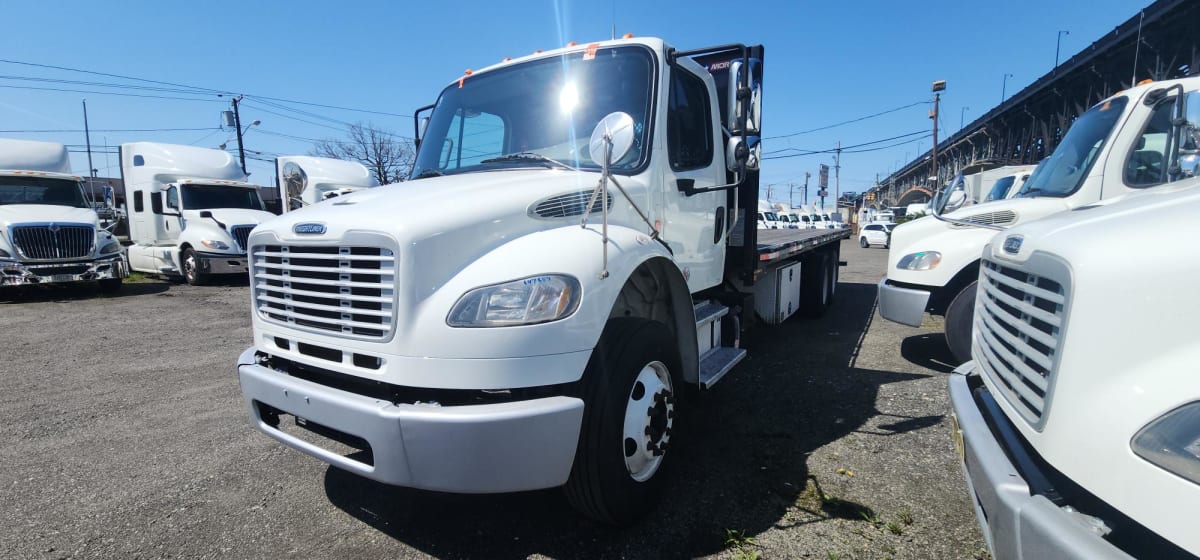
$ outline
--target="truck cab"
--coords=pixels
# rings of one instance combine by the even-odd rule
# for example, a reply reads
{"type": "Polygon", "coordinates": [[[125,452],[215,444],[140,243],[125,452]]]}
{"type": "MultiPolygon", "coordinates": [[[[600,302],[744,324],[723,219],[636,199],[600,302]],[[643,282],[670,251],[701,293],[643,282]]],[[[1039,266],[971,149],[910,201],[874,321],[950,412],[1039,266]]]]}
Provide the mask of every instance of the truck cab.
{"type": "Polygon", "coordinates": [[[1076,119],[1052,154],[1037,168],[1014,198],[967,206],[970,194],[962,189],[939,191],[934,209],[945,217],[930,216],[900,225],[893,230],[887,275],[878,285],[880,310],[884,319],[919,327],[925,313],[944,316],[947,345],[959,363],[967,361],[981,248],[1000,230],[1057,213],[1090,206],[1104,200],[1168,184],[1180,177],[1179,166],[1190,149],[1179,140],[1184,106],[1195,103],[1195,92],[1200,89],[1200,76],[1139,85],[1103,100],[1076,119]]]}
{"type": "MultiPolygon", "coordinates": [[[[1200,536],[1194,521],[1200,517],[1200,389],[1194,376],[1200,345],[1193,320],[1200,310],[1194,287],[1200,272],[1200,246],[1190,241],[1200,235],[1200,179],[1192,178],[1136,194],[1107,200],[999,232],[983,249],[972,339],[972,359],[948,377],[953,433],[977,517],[993,558],[1048,558],[1080,559],[1193,558],[1200,553],[1200,536]]],[[[1200,122],[1200,109],[1188,121],[1200,122]]]]}
{"type": "Polygon", "coordinates": [[[578,511],[609,524],[627,524],[649,509],[662,482],[681,408],[692,404],[692,394],[718,383],[747,353],[740,345],[743,325],[757,317],[769,324],[825,309],[836,285],[840,234],[756,229],[763,48],[736,44],[684,52],[656,38],[625,38],[536,53],[463,74],[451,81],[432,104],[414,112],[419,149],[411,180],[384,188],[362,190],[290,212],[257,228],[250,234],[254,345],[237,358],[237,371],[252,424],[272,438],[345,470],[389,484],[462,493],[503,492],[561,487],[578,511]],[[347,455],[294,434],[294,418],[304,429],[360,450],[347,455]]]}
{"type": "Polygon", "coordinates": [[[127,272],[120,242],[112,234],[113,224],[103,228],[95,209],[84,193],[81,177],[71,174],[67,149],[62,144],[22,140],[0,139],[0,287],[97,281],[102,292],[118,291],[127,272]]]}
{"type": "Polygon", "coordinates": [[[284,156],[275,159],[277,188],[284,213],[360,190],[378,187],[380,183],[366,167],[359,163],[331,158],[310,156],[284,156]]]}
{"type": "Polygon", "coordinates": [[[179,145],[139,142],[123,144],[120,151],[121,169],[127,192],[127,210],[132,244],[128,249],[130,268],[147,273],[181,276],[188,283],[194,285],[205,284],[213,274],[247,274],[247,239],[255,226],[275,216],[266,210],[257,185],[246,182],[247,176],[232,156],[224,151],[179,145]]]}

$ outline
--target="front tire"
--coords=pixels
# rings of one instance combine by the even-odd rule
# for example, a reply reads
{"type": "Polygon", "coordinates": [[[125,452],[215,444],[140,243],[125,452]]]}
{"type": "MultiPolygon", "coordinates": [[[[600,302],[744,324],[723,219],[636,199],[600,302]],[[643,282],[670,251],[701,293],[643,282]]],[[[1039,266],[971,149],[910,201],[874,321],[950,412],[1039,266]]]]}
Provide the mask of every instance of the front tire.
{"type": "Polygon", "coordinates": [[[948,307],[945,316],[945,337],[949,348],[958,364],[971,360],[970,350],[973,319],[976,297],[977,282],[972,282],[956,295],[948,307]]]}
{"type": "Polygon", "coordinates": [[[609,322],[591,357],[583,378],[584,417],[573,467],[565,488],[566,497],[579,512],[598,521],[614,525],[628,525],[651,509],[661,491],[663,473],[678,415],[678,394],[681,389],[679,352],[674,339],[664,323],[638,318],[617,318],[609,322]]]}
{"type": "Polygon", "coordinates": [[[864,248],[868,248],[870,245],[865,236],[861,236],[863,237],[860,237],[860,247],[864,248]]]}
{"type": "Polygon", "coordinates": [[[208,280],[208,274],[200,270],[200,264],[194,250],[189,247],[184,250],[181,256],[181,265],[183,269],[183,277],[188,284],[194,286],[198,286],[206,284],[208,280]]]}

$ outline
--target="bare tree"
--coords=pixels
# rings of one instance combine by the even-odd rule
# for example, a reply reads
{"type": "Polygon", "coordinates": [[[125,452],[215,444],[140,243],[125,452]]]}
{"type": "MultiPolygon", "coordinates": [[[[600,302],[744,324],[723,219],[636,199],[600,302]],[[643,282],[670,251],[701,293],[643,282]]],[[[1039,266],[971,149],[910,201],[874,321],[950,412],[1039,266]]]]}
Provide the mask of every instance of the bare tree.
{"type": "Polygon", "coordinates": [[[407,178],[415,162],[415,150],[412,141],[381,129],[370,123],[364,124],[360,122],[350,127],[348,138],[343,140],[333,139],[323,139],[316,144],[312,153],[317,156],[356,161],[368,167],[381,184],[400,182],[407,178]]]}

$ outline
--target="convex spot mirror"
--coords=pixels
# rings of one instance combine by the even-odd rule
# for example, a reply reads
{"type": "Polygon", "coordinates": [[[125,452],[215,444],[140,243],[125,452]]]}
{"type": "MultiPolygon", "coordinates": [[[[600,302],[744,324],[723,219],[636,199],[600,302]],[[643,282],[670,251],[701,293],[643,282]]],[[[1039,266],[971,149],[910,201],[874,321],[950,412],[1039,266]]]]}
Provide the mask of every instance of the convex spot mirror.
{"type": "Polygon", "coordinates": [[[592,132],[589,143],[589,155],[593,162],[602,167],[620,160],[627,155],[633,145],[634,135],[634,119],[626,112],[613,112],[601,119],[592,132]],[[606,142],[611,141],[611,155],[608,161],[604,161],[606,142]]]}
{"type": "Polygon", "coordinates": [[[942,212],[951,212],[962,207],[966,200],[966,194],[960,190],[956,190],[949,193],[947,201],[945,206],[942,212]]]}
{"type": "Polygon", "coordinates": [[[748,137],[744,140],[739,136],[734,136],[727,141],[725,159],[728,171],[739,171],[743,163],[746,170],[758,170],[761,157],[761,143],[759,137],[748,137]]]}

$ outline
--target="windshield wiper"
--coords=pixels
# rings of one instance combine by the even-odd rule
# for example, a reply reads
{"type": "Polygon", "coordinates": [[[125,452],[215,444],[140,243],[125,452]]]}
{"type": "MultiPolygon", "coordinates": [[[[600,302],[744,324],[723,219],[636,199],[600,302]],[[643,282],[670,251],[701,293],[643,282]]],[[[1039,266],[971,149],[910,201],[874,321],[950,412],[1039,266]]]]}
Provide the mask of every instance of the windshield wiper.
{"type": "Polygon", "coordinates": [[[425,168],[411,179],[419,179],[443,176],[444,173],[436,169],[432,168],[425,168]]]}
{"type": "Polygon", "coordinates": [[[480,161],[481,164],[510,162],[533,162],[551,164],[546,167],[559,167],[564,169],[577,170],[574,166],[552,159],[540,154],[532,152],[519,152],[486,159],[480,161]]]}

